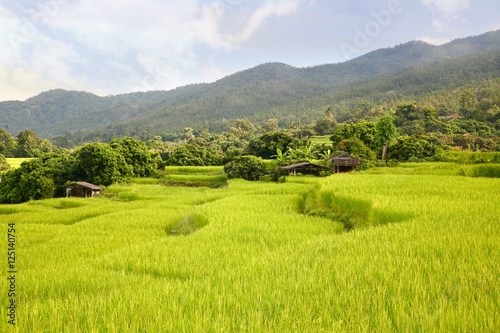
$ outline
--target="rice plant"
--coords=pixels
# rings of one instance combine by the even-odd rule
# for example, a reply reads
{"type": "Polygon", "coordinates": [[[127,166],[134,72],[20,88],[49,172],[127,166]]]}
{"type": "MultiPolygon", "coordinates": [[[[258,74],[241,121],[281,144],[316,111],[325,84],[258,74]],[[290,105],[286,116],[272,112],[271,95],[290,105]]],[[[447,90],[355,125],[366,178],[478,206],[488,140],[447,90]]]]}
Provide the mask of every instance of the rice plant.
{"type": "Polygon", "coordinates": [[[20,167],[20,166],[22,162],[31,160],[34,158],[6,158],[7,162],[9,163],[12,168],[16,168],[20,167]]]}
{"type": "MultiPolygon", "coordinates": [[[[414,332],[497,332],[500,328],[499,288],[500,232],[500,179],[463,177],[447,164],[438,164],[447,170],[436,174],[412,164],[396,168],[382,168],[375,173],[365,172],[333,175],[325,178],[295,177],[282,184],[232,180],[223,188],[163,186],[149,183],[112,185],[105,190],[111,195],[88,199],[62,198],[0,207],[0,224],[16,222],[18,239],[17,324],[12,331],[25,332],[369,332],[377,331],[414,332]],[[306,198],[310,208],[326,208],[367,221],[363,228],[355,226],[348,232],[335,215],[305,214],[306,198]],[[183,236],[173,238],[171,230],[182,230],[183,236]]],[[[11,329],[6,320],[6,306],[1,306],[0,331],[7,332],[11,329]]],[[[1,300],[6,305],[8,288],[6,281],[0,284],[1,300]]]]}

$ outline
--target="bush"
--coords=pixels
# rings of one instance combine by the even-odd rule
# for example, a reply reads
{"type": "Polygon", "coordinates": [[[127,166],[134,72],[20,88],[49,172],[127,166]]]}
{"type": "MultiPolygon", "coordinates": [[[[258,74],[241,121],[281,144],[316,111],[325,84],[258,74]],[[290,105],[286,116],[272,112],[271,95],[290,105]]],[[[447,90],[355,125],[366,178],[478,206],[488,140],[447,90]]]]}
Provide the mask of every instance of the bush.
{"type": "Polygon", "coordinates": [[[151,176],[158,167],[160,160],[159,153],[151,153],[145,143],[130,137],[125,137],[120,139],[113,139],[109,144],[113,149],[121,154],[124,158],[126,163],[133,168],[133,177],[146,177],[151,176]]]}
{"type": "Polygon", "coordinates": [[[273,180],[271,176],[272,175],[265,174],[267,175],[264,175],[260,176],[259,181],[264,182],[272,182],[273,180]]]}
{"type": "Polygon", "coordinates": [[[77,162],[77,176],[87,181],[92,183],[106,186],[116,182],[124,180],[133,176],[133,167],[127,164],[124,157],[118,152],[105,143],[90,143],[79,149],[75,154],[77,162]]]}
{"type": "Polygon", "coordinates": [[[363,143],[359,138],[353,137],[353,138],[341,140],[334,148],[335,152],[340,154],[341,153],[347,153],[357,157],[365,161],[376,160],[376,153],[363,143]]]}
{"type": "Polygon", "coordinates": [[[6,203],[15,204],[25,202],[25,201],[52,198],[56,189],[53,178],[52,172],[47,168],[38,160],[33,160],[35,161],[23,162],[20,168],[9,171],[4,175],[2,176],[2,180],[0,183],[0,203],[6,203]]]}
{"type": "Polygon", "coordinates": [[[341,125],[334,133],[330,138],[334,146],[338,145],[344,140],[349,140],[357,138],[366,146],[370,149],[373,150],[377,149],[377,138],[376,123],[366,121],[362,121],[358,123],[349,123],[341,125]]]}
{"type": "Polygon", "coordinates": [[[261,175],[265,174],[266,170],[266,165],[262,158],[249,155],[238,157],[232,161],[228,163],[224,166],[224,171],[227,175],[229,179],[234,178],[242,178],[248,180],[257,180],[261,175]]]}
{"type": "Polygon", "coordinates": [[[417,161],[431,157],[437,154],[440,156],[444,155],[444,150],[447,148],[441,144],[437,138],[432,136],[409,136],[405,135],[398,138],[395,144],[391,146],[388,154],[390,158],[400,161],[417,161]]]}
{"type": "Polygon", "coordinates": [[[223,160],[222,150],[218,149],[210,149],[210,147],[205,147],[197,144],[191,143],[186,143],[188,144],[181,145],[175,148],[171,154],[166,162],[167,165],[178,166],[200,166],[221,165],[223,160]]]}
{"type": "Polygon", "coordinates": [[[269,132],[271,133],[266,133],[257,138],[250,140],[247,149],[248,154],[268,159],[276,157],[277,148],[284,152],[290,147],[292,147],[296,140],[289,135],[283,132],[269,132]]]}

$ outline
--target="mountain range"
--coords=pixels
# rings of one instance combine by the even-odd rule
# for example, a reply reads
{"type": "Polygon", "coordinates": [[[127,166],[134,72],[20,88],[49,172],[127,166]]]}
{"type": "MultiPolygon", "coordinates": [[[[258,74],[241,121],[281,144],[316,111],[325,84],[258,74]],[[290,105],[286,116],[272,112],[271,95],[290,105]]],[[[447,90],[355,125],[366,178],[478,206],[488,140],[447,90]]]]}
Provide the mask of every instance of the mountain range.
{"type": "Polygon", "coordinates": [[[225,129],[237,118],[247,118],[259,124],[270,118],[277,118],[282,126],[293,121],[311,122],[321,116],[329,105],[339,119],[340,108],[350,108],[353,103],[365,100],[380,101],[416,96],[440,90],[449,90],[466,85],[472,81],[490,80],[500,78],[500,29],[477,36],[460,39],[438,46],[419,41],[414,41],[388,48],[377,50],[343,63],[318,65],[313,67],[299,68],[280,63],[267,63],[229,75],[215,82],[189,85],[166,91],[137,92],[119,95],[100,97],[91,93],[59,89],[47,91],[23,101],[12,101],[0,102],[0,126],[14,135],[27,128],[34,130],[41,137],[53,138],[61,135],[73,135],[85,133],[106,133],[107,137],[130,135],[146,132],[152,135],[168,132],[181,132],[184,127],[207,127],[214,131],[225,129]]]}

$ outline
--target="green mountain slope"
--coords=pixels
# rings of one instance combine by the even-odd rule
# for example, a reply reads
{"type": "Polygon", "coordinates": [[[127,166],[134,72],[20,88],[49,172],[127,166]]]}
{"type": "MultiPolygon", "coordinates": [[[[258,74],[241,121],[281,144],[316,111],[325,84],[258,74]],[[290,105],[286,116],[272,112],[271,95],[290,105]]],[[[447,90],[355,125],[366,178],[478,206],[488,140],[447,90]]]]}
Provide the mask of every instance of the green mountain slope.
{"type": "Polygon", "coordinates": [[[27,128],[31,128],[41,136],[54,137],[62,134],[93,131],[104,132],[111,136],[136,134],[144,130],[154,134],[169,131],[179,131],[188,126],[192,127],[218,124],[223,126],[235,119],[247,117],[258,122],[276,116],[283,124],[296,119],[314,119],[325,105],[342,105],[363,98],[378,100],[423,94],[433,90],[452,89],[473,80],[489,79],[499,77],[500,30],[458,40],[437,47],[417,40],[390,48],[377,50],[355,59],[343,63],[322,65],[306,68],[296,68],[282,63],[267,63],[228,76],[213,83],[190,85],[167,91],[140,92],[113,96],[99,97],[90,93],[60,90],[48,91],[22,102],[12,101],[0,103],[0,127],[5,128],[14,135],[27,128]]]}

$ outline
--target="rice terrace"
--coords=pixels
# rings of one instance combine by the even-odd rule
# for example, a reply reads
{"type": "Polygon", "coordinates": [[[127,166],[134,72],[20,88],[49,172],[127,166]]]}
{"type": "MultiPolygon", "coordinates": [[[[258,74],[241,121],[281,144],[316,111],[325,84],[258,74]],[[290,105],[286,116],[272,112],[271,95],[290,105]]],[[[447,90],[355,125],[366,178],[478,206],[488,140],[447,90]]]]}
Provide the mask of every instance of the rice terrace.
{"type": "MultiPolygon", "coordinates": [[[[2,226],[15,222],[17,239],[17,324],[14,331],[23,332],[425,332],[496,332],[500,326],[499,252],[500,182],[499,178],[471,177],[477,165],[448,162],[404,163],[394,168],[375,168],[355,173],[337,174],[324,178],[308,176],[287,177],[286,183],[252,182],[231,179],[222,187],[165,186],[162,179],[148,178],[109,186],[103,195],[93,198],[57,198],[0,207],[2,226]]],[[[219,179],[222,168],[193,167],[170,167],[165,179],[193,176],[193,181],[219,179]]],[[[1,283],[1,295],[8,295],[7,284],[1,283]]],[[[2,332],[8,332],[7,321],[2,320],[2,332]]],[[[6,306],[1,306],[4,320],[8,315],[6,306]]]]}
{"type": "Polygon", "coordinates": [[[0,245],[3,251],[0,290],[0,332],[35,333],[138,332],[195,333],[468,332],[500,333],[500,30],[486,31],[499,26],[500,7],[491,1],[424,0],[416,1],[262,1],[129,1],[100,3],[89,1],[36,0],[0,4],[0,27],[13,48],[3,47],[0,70],[0,245]]]}

